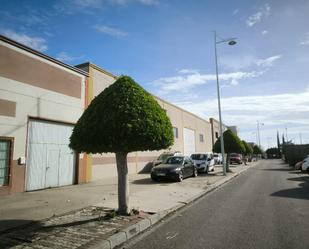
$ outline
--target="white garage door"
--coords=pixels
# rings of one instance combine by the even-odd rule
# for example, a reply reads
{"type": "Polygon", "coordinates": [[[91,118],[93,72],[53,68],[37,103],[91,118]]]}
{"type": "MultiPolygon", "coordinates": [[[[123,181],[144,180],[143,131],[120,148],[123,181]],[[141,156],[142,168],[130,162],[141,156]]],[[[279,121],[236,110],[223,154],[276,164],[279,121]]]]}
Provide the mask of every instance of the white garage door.
{"type": "Polygon", "coordinates": [[[187,128],[184,128],[183,132],[184,136],[184,155],[189,156],[194,153],[195,153],[195,131],[187,128]]]}
{"type": "Polygon", "coordinates": [[[26,170],[27,174],[26,185],[26,190],[34,190],[74,184],[75,179],[75,153],[68,147],[70,137],[72,132],[73,126],[63,124],[32,120],[29,123],[28,134],[27,157],[26,170]]]}

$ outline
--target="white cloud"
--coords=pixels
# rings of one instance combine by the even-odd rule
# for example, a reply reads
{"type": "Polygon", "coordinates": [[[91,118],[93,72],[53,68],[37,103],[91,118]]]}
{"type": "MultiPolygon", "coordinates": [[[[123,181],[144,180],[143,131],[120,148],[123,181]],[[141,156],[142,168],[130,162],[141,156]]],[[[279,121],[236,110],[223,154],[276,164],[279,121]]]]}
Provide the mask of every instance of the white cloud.
{"type": "Polygon", "coordinates": [[[269,34],[268,33],[268,31],[266,30],[264,30],[260,33],[263,35],[269,34]]]}
{"type": "Polygon", "coordinates": [[[233,11],[233,15],[234,15],[238,14],[239,10],[240,9],[236,9],[233,11]]]}
{"type": "Polygon", "coordinates": [[[80,59],[84,58],[84,56],[83,55],[79,56],[72,56],[65,52],[61,52],[57,55],[56,59],[64,62],[70,62],[80,59]]]}
{"type": "MultiPolygon", "coordinates": [[[[188,90],[200,85],[204,85],[211,81],[216,80],[216,74],[202,74],[197,71],[190,73],[185,70],[186,74],[180,73],[179,75],[168,77],[163,77],[156,80],[152,82],[153,86],[159,87],[161,93],[165,94],[174,91],[184,91],[188,90]]],[[[232,85],[238,85],[240,80],[250,78],[254,78],[260,76],[264,72],[254,72],[256,71],[248,72],[240,72],[225,73],[219,74],[219,80],[232,85]]]]}
{"type": "Polygon", "coordinates": [[[300,45],[309,45],[309,33],[308,31],[305,35],[305,37],[301,40],[300,45]]]}
{"type": "Polygon", "coordinates": [[[98,25],[94,27],[98,32],[106,34],[111,36],[120,37],[124,37],[128,35],[128,33],[119,29],[114,28],[103,25],[98,25]]]}
{"type": "Polygon", "coordinates": [[[18,42],[30,47],[34,49],[42,52],[47,50],[48,49],[47,42],[44,38],[39,37],[31,36],[24,34],[16,33],[15,31],[9,30],[4,30],[3,33],[3,35],[8,37],[18,42]]]}
{"type": "Polygon", "coordinates": [[[249,17],[246,22],[247,26],[250,27],[254,26],[256,23],[261,22],[263,18],[268,17],[270,14],[271,8],[269,4],[265,4],[259,11],[249,17]]]}
{"type": "Polygon", "coordinates": [[[73,0],[73,3],[78,6],[85,8],[101,8],[103,5],[103,1],[101,0],[73,0]]]}
{"type": "Polygon", "coordinates": [[[222,66],[225,68],[235,70],[242,70],[251,66],[255,64],[255,61],[258,59],[254,56],[249,54],[244,54],[246,55],[236,56],[220,56],[220,66],[222,66]]]}
{"type": "Polygon", "coordinates": [[[282,58],[282,55],[277,55],[271,56],[269,57],[264,59],[260,59],[252,55],[231,56],[225,56],[221,58],[220,59],[220,65],[221,65],[225,68],[235,70],[242,70],[246,69],[251,68],[254,66],[266,67],[270,67],[274,65],[275,62],[281,58],[282,58]]]}
{"type": "Polygon", "coordinates": [[[136,2],[141,4],[150,6],[151,5],[155,5],[159,3],[159,0],[109,0],[113,3],[116,4],[123,5],[136,2]]]}
{"type": "MultiPolygon", "coordinates": [[[[305,92],[295,93],[267,95],[245,96],[221,98],[223,120],[227,125],[235,124],[243,131],[255,129],[256,125],[256,119],[265,124],[265,126],[273,130],[286,124],[292,127],[302,127],[306,126],[306,132],[309,132],[309,88],[305,92]]],[[[187,110],[205,118],[212,117],[217,117],[218,113],[217,99],[215,98],[203,101],[198,98],[194,99],[190,101],[180,102],[173,103],[187,110]]],[[[296,129],[298,132],[302,131],[300,128],[296,129]]]]}
{"type": "Polygon", "coordinates": [[[258,66],[269,67],[273,66],[273,63],[279,59],[282,58],[282,55],[274,55],[276,56],[272,56],[265,59],[260,59],[256,61],[256,63],[258,66]]]}
{"type": "Polygon", "coordinates": [[[180,74],[185,74],[198,73],[199,71],[200,70],[192,69],[183,69],[176,71],[180,74]]]}

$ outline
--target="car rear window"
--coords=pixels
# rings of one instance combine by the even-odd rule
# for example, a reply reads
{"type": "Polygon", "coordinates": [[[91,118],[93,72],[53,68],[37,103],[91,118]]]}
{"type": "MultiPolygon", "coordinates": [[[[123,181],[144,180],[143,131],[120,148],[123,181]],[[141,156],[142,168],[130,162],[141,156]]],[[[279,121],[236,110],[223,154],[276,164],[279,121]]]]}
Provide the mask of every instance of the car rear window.
{"type": "Polygon", "coordinates": [[[206,160],[207,156],[206,154],[192,154],[191,157],[191,159],[196,160],[206,160]]]}
{"type": "Polygon", "coordinates": [[[183,157],[170,157],[164,162],[167,164],[182,164],[182,163],[184,159],[183,157]]]}

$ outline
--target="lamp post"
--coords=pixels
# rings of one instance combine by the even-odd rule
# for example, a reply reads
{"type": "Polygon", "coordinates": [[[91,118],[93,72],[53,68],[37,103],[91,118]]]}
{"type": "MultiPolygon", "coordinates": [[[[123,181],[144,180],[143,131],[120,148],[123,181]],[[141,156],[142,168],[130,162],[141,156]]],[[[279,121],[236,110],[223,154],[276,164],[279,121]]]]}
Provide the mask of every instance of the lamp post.
{"type": "Polygon", "coordinates": [[[260,125],[264,125],[264,123],[259,123],[261,122],[257,121],[257,126],[258,138],[259,148],[261,148],[260,135],[260,125]]]}
{"type": "Polygon", "coordinates": [[[222,158],[223,174],[225,177],[226,173],[226,168],[225,159],[224,142],[223,135],[222,118],[221,111],[220,94],[219,77],[218,68],[217,49],[217,44],[222,43],[228,43],[228,45],[235,45],[236,43],[235,39],[237,38],[222,39],[218,41],[217,38],[217,34],[215,30],[214,32],[214,37],[215,57],[216,73],[217,93],[218,102],[219,120],[220,139],[221,149],[222,158]]]}

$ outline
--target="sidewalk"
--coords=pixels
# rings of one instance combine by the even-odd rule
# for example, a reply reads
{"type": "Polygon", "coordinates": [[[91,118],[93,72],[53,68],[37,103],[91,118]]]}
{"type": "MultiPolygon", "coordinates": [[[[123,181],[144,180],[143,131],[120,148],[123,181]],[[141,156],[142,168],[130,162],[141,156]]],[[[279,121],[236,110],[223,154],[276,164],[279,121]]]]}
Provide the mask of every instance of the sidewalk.
{"type": "MultiPolygon", "coordinates": [[[[18,233],[18,229],[13,229],[15,233],[7,232],[0,237],[0,246],[5,241],[10,245],[15,245],[19,248],[56,248],[60,246],[58,238],[60,234],[68,239],[62,238],[61,248],[88,248],[90,240],[95,244],[97,240],[105,239],[128,226],[141,222],[152,213],[162,214],[186,204],[204,193],[215,185],[223,181],[256,164],[252,162],[250,166],[232,166],[233,173],[224,178],[220,167],[216,167],[215,172],[205,175],[200,175],[196,178],[189,178],[180,183],[168,182],[155,183],[151,181],[149,174],[130,175],[130,196],[131,208],[142,211],[134,216],[126,217],[117,216],[113,218],[113,209],[117,208],[117,178],[104,180],[82,185],[77,185],[53,189],[17,194],[0,198],[0,231],[32,222],[31,226],[27,226],[18,233]],[[50,244],[50,236],[57,239],[57,244],[50,244]],[[70,212],[65,215],[58,215],[70,212]],[[68,242],[68,247],[64,246],[68,242]]],[[[127,233],[121,237],[128,238],[127,233]]],[[[148,226],[152,224],[150,217],[148,226]]],[[[141,231],[140,223],[137,230],[141,231]]]]}

